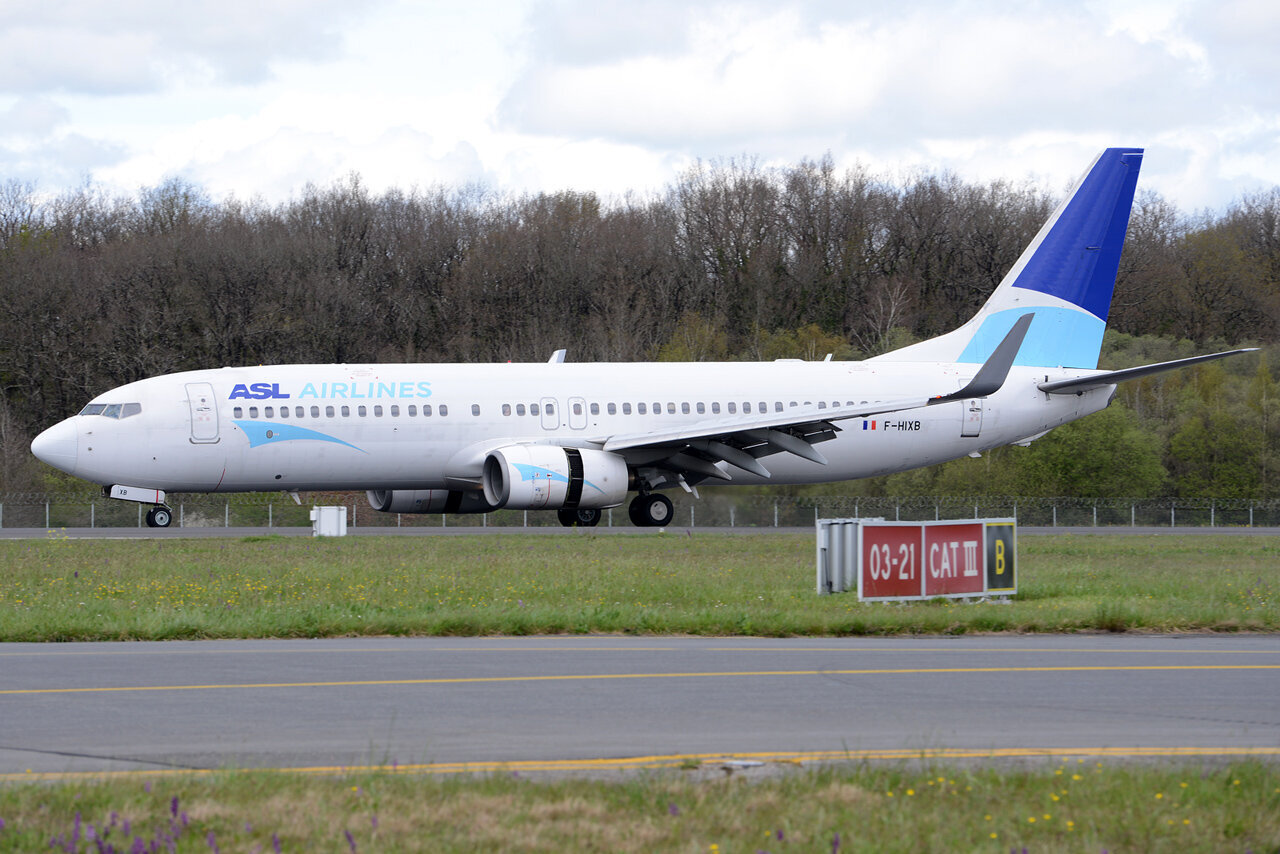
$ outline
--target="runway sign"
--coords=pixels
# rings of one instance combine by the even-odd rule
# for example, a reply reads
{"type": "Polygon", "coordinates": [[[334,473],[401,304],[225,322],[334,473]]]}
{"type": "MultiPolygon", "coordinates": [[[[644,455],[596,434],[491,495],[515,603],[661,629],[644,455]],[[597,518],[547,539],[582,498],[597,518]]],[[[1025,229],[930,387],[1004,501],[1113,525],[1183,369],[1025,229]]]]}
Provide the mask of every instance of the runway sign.
{"type": "Polygon", "coordinates": [[[1016,593],[1016,522],[1011,519],[986,519],[927,522],[892,522],[863,519],[838,519],[818,521],[818,593],[844,592],[856,586],[860,601],[898,601],[937,598],[981,597],[1016,593]]]}

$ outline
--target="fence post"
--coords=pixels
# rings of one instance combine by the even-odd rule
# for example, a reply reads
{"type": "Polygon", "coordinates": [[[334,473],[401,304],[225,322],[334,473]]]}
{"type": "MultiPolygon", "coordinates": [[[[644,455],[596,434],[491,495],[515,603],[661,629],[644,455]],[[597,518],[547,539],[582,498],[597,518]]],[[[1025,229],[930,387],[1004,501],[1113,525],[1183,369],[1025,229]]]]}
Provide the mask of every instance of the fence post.
{"type": "Polygon", "coordinates": [[[0,528],[4,527],[3,526],[3,504],[4,503],[0,502],[0,528]]]}
{"type": "Polygon", "coordinates": [[[735,525],[735,505],[731,503],[730,508],[730,526],[732,529],[735,525]]]}
{"type": "Polygon", "coordinates": [[[695,510],[694,505],[690,504],[690,526],[691,528],[695,526],[695,510]]]}
{"type": "Polygon", "coordinates": [[[224,528],[229,528],[229,500],[227,500],[224,505],[224,528]]]}
{"type": "Polygon", "coordinates": [[[185,503],[180,503],[179,527],[185,527],[185,503]]]}
{"type": "Polygon", "coordinates": [[[50,503],[48,499],[46,499],[45,506],[45,527],[47,530],[50,526],[50,503]]]}
{"type": "Polygon", "coordinates": [[[1211,523],[1210,527],[1215,527],[1216,517],[1216,512],[1215,502],[1211,500],[1211,523]]]}
{"type": "Polygon", "coordinates": [[[1176,512],[1176,501],[1171,501],[1171,517],[1170,528],[1175,527],[1176,512]]]}
{"type": "Polygon", "coordinates": [[[92,529],[96,527],[96,502],[91,501],[90,510],[91,508],[90,521],[90,528],[92,529]]]}
{"type": "Polygon", "coordinates": [[[1093,527],[1097,527],[1097,507],[1096,502],[1093,506],[1093,527]]]}
{"type": "Polygon", "coordinates": [[[268,507],[268,525],[269,529],[273,527],[273,504],[269,502],[268,507]]]}
{"type": "MultiPolygon", "coordinates": [[[[528,528],[528,513],[527,509],[523,511],[523,519],[522,526],[528,528]]],[[[610,511],[610,526],[611,524],[611,509],[610,511]]]]}
{"type": "Polygon", "coordinates": [[[778,527],[778,503],[775,499],[774,510],[774,528],[778,527]]]}
{"type": "Polygon", "coordinates": [[[1135,504],[1131,502],[1131,528],[1135,526],[1136,517],[1135,504]]]}
{"type": "MultiPolygon", "coordinates": [[[[1254,524],[1254,507],[1253,502],[1251,500],[1249,510],[1249,527],[1252,528],[1254,524]]],[[[2,505],[0,505],[0,523],[2,523],[2,505]]]]}
{"type": "Polygon", "coordinates": [[[1052,527],[1056,527],[1056,502],[1052,507],[1052,527]]]}

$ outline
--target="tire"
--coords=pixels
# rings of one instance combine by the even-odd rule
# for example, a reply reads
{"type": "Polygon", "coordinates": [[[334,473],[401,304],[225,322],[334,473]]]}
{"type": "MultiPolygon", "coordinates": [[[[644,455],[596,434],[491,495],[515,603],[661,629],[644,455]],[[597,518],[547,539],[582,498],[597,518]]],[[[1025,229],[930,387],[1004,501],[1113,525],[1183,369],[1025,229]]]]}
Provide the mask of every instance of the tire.
{"type": "Polygon", "coordinates": [[[631,503],[629,507],[629,514],[633,523],[639,527],[663,527],[669,524],[674,514],[672,502],[663,495],[655,493],[637,496],[631,503]]]}
{"type": "Polygon", "coordinates": [[[165,528],[169,527],[172,521],[172,512],[169,508],[161,506],[157,506],[148,511],[146,515],[146,522],[149,527],[158,528],[165,528]]]}
{"type": "Polygon", "coordinates": [[[600,510],[579,508],[566,510],[564,509],[557,511],[557,517],[561,525],[565,527],[595,527],[600,521],[602,514],[600,510]]]}

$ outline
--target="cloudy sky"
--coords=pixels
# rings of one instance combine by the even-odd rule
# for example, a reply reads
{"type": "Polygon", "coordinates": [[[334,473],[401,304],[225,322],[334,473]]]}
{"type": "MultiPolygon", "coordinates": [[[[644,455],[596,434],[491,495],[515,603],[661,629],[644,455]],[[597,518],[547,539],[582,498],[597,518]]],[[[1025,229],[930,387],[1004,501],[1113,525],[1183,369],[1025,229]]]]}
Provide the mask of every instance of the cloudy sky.
{"type": "Polygon", "coordinates": [[[178,176],[204,186],[211,195],[287,199],[309,182],[324,185],[355,171],[374,190],[479,182],[507,191],[593,190],[608,196],[659,191],[693,161],[748,156],[769,166],[831,154],[839,167],[859,162],[890,176],[949,168],[969,180],[1030,179],[1063,191],[1102,146],[1146,146],[1142,186],[1156,190],[1188,211],[1223,208],[1241,194],[1280,185],[1280,5],[1273,0],[1117,0],[1007,3],[984,0],[735,0],[692,4],[686,0],[477,0],[451,3],[398,0],[6,0],[0,7],[0,181],[19,179],[50,193],[92,182],[122,193],[178,176]]]}

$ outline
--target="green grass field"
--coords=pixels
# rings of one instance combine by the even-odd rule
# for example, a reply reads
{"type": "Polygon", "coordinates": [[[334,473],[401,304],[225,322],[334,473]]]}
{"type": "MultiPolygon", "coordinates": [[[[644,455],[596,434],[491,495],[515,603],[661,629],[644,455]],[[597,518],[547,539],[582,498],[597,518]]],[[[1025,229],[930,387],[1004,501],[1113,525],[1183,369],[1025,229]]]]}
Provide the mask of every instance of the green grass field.
{"type": "MultiPolygon", "coordinates": [[[[11,641],[576,632],[802,635],[1012,631],[1275,631],[1280,628],[1280,542],[1268,537],[1026,537],[1019,542],[1020,592],[1012,603],[859,604],[853,595],[816,596],[812,536],[558,536],[507,535],[478,537],[108,541],[0,541],[0,639],[11,641]]],[[[1224,765],[1207,759],[1146,764],[1071,759],[1012,766],[897,763],[805,769],[750,781],[700,769],[642,772],[620,780],[528,779],[512,774],[447,777],[382,772],[322,777],[245,770],[0,785],[0,850],[100,850],[287,851],[952,851],[1280,851],[1280,768],[1271,762],[1224,765]]]]}
{"type": "Polygon", "coordinates": [[[592,536],[522,535],[398,538],[94,541],[60,539],[0,542],[0,640],[9,641],[619,632],[724,635],[876,635],[910,633],[1110,631],[1280,631],[1280,541],[1273,537],[1153,536],[1037,536],[1019,540],[1019,592],[1012,602],[966,603],[942,600],[910,604],[859,604],[854,593],[819,597],[814,593],[814,543],[812,535],[592,536]]]}
{"type": "Polygon", "coordinates": [[[1085,760],[1064,760],[1017,771],[965,766],[859,766],[810,770],[754,781],[671,770],[608,783],[578,779],[534,782],[510,773],[480,778],[426,778],[388,772],[321,778],[261,772],[221,772],[205,777],[129,776],[123,779],[57,785],[28,784],[0,786],[0,851],[176,850],[181,851],[506,851],[839,852],[999,851],[1260,852],[1280,849],[1280,769],[1252,762],[1227,766],[1135,766],[1085,760]]]}

